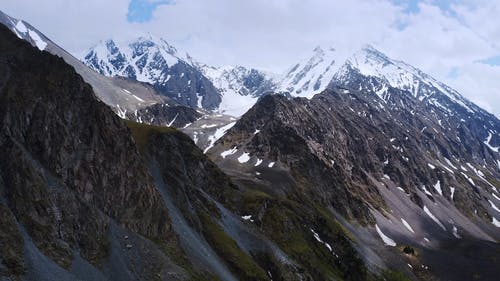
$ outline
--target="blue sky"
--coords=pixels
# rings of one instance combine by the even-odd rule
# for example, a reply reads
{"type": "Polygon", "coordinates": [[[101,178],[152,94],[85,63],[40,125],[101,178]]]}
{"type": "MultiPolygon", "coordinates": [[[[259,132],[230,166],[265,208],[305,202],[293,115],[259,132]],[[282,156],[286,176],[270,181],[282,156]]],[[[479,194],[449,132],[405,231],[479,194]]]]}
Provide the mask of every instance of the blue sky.
{"type": "Polygon", "coordinates": [[[165,0],[131,0],[128,7],[127,20],[129,22],[137,22],[139,23],[151,21],[153,13],[157,8],[158,6],[171,4],[171,1],[165,0]]]}
{"type": "MultiPolygon", "coordinates": [[[[491,57],[490,57],[486,59],[478,61],[481,63],[487,64],[491,66],[500,66],[500,55],[495,56],[491,57]]],[[[499,78],[500,80],[500,77],[499,78]]]]}

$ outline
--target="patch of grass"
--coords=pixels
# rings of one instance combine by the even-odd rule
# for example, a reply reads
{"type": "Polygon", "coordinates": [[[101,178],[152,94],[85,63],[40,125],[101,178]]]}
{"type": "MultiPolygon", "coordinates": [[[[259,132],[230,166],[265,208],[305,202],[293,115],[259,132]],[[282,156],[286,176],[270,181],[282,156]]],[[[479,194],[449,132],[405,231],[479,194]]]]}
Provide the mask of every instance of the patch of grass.
{"type": "Polygon", "coordinates": [[[165,133],[173,133],[177,131],[175,128],[144,124],[128,120],[124,120],[125,123],[131,131],[133,137],[139,150],[139,151],[143,151],[152,136],[165,133]]]}
{"type": "Polygon", "coordinates": [[[301,216],[308,216],[308,212],[304,207],[297,204],[292,204],[288,201],[275,200],[269,203],[264,215],[262,225],[266,232],[271,238],[285,253],[304,267],[310,273],[314,280],[322,280],[341,279],[341,274],[335,270],[335,257],[327,250],[325,246],[318,243],[313,236],[309,229],[308,224],[309,219],[301,216]]]}
{"type": "Polygon", "coordinates": [[[199,214],[200,220],[203,225],[203,232],[205,237],[215,250],[227,263],[230,269],[242,280],[267,280],[269,279],[265,271],[254,262],[250,256],[249,256],[240,249],[235,241],[227,234],[223,230],[217,223],[213,221],[209,215],[200,211],[199,214]]]}
{"type": "Polygon", "coordinates": [[[163,253],[169,257],[175,264],[183,268],[187,272],[190,277],[189,281],[221,281],[215,275],[209,272],[199,271],[195,269],[193,265],[188,258],[185,253],[180,246],[176,243],[173,245],[166,242],[157,238],[152,237],[148,237],[148,239],[157,245],[163,253]]]}
{"type": "Polygon", "coordinates": [[[384,270],[381,274],[376,280],[377,281],[412,281],[406,275],[401,272],[393,270],[384,270]]]}

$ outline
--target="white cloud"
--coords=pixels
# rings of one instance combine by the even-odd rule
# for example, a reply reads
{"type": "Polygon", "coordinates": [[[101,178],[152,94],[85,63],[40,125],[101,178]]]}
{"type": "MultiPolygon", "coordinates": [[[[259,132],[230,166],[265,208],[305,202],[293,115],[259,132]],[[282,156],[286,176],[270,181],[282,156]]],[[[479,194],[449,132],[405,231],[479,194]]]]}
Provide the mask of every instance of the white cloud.
{"type": "Polygon", "coordinates": [[[123,0],[104,1],[96,0],[77,1],[73,0],[53,0],[41,2],[32,0],[17,0],[2,5],[1,9],[13,16],[25,19],[37,27],[62,46],[73,52],[85,50],[99,40],[109,38],[127,39],[144,32],[151,32],[166,39],[180,50],[187,51],[198,60],[212,64],[242,64],[280,72],[284,70],[317,45],[340,47],[354,52],[357,47],[364,43],[371,43],[391,57],[403,60],[444,81],[480,105],[500,116],[500,67],[484,65],[477,61],[500,54],[500,27],[497,20],[500,9],[499,1],[479,0],[453,1],[445,12],[427,0],[419,2],[419,10],[411,13],[405,13],[405,7],[394,5],[393,1],[375,0],[330,1],[314,0],[175,0],[173,5],[161,5],[154,11],[152,21],[144,23],[127,23],[126,18],[129,1],[123,0]],[[455,75],[449,75],[453,69],[455,75]]]}

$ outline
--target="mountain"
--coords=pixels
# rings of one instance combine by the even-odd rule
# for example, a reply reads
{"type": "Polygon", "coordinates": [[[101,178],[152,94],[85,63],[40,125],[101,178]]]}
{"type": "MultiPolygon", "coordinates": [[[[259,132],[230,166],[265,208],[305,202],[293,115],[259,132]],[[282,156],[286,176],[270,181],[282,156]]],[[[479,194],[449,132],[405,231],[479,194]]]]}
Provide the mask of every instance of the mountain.
{"type": "Polygon", "coordinates": [[[278,82],[277,92],[286,92],[294,96],[311,98],[315,94],[319,93],[326,89],[332,80],[336,72],[340,68],[347,58],[347,56],[334,48],[331,47],[325,48],[318,46],[313,51],[311,56],[301,60],[301,61],[291,67],[288,71],[278,82]]]}
{"type": "Polygon", "coordinates": [[[0,26],[0,118],[1,122],[0,144],[3,154],[0,160],[0,246],[0,274],[3,280],[63,280],[150,279],[165,275],[169,270],[177,281],[188,275],[160,249],[159,243],[180,249],[166,208],[152,178],[144,165],[126,126],[108,107],[96,98],[91,88],[75,71],[60,58],[38,50],[18,38],[4,26],[0,26]]]}
{"type": "Polygon", "coordinates": [[[271,272],[288,280],[304,280],[308,275],[297,264],[254,227],[222,205],[231,200],[233,192],[239,192],[229,178],[195,146],[188,136],[174,129],[121,120],[95,96],[90,85],[60,58],[34,48],[3,26],[0,26],[0,125],[0,148],[4,150],[4,156],[0,160],[0,279],[5,280],[239,280],[269,280],[271,272]]]}
{"type": "Polygon", "coordinates": [[[83,59],[84,63],[101,74],[112,77],[119,76],[149,83],[159,92],[183,105],[195,108],[215,109],[219,104],[221,99],[217,90],[209,80],[196,68],[191,65],[177,54],[177,50],[164,40],[149,35],[126,42],[116,42],[112,40],[103,41],[90,49],[83,59]]]}
{"type": "Polygon", "coordinates": [[[182,106],[173,100],[158,93],[153,87],[146,83],[142,83],[131,79],[120,77],[107,77],[92,70],[48,38],[42,33],[28,23],[18,19],[13,18],[0,11],[0,23],[6,26],[20,38],[29,42],[34,46],[64,59],[68,64],[72,65],[75,69],[84,79],[87,83],[91,84],[99,99],[112,108],[120,117],[138,121],[147,120],[155,124],[166,125],[172,123],[173,126],[183,127],[188,123],[197,119],[199,114],[187,107],[182,106]],[[170,122],[173,120],[164,120],[164,117],[179,113],[187,118],[180,118],[175,122],[170,122]],[[151,116],[149,112],[159,112],[159,116],[151,116]],[[157,111],[158,103],[163,110],[157,111]],[[181,120],[186,120],[186,123],[180,123],[181,120]]]}
{"type": "MultiPolygon", "coordinates": [[[[299,256],[290,256],[281,241],[276,242],[251,222],[239,206],[242,198],[254,198],[243,188],[235,184],[184,134],[174,129],[122,120],[97,98],[91,88],[76,71],[61,58],[39,51],[4,27],[0,25],[0,125],[0,146],[5,155],[0,160],[0,268],[0,278],[7,280],[289,280],[313,280],[320,275],[299,256]]],[[[326,227],[341,239],[335,243],[339,255],[345,258],[345,263],[323,264],[333,276],[349,276],[349,272],[357,272],[354,276],[366,276],[366,269],[350,243],[333,224],[326,227]]],[[[305,243],[321,255],[328,255],[323,246],[310,239],[305,243]]]]}
{"type": "Polygon", "coordinates": [[[256,69],[239,66],[214,67],[199,63],[193,62],[214,85],[220,91],[222,100],[218,108],[218,112],[238,117],[244,114],[257,100],[261,96],[273,92],[276,86],[276,75],[264,72],[256,69]]]}
{"type": "MultiPolygon", "coordinates": [[[[315,49],[312,58],[299,63],[282,80],[260,71],[240,67],[208,68],[188,57],[182,61],[205,77],[219,93],[230,90],[234,97],[253,99],[243,107],[252,107],[239,118],[218,113],[221,104],[209,111],[197,106],[190,108],[158,93],[152,85],[122,77],[105,77],[75,60],[28,24],[5,16],[1,18],[9,30],[0,25],[0,146],[5,156],[0,158],[0,276],[4,280],[497,280],[500,255],[500,168],[499,139],[500,121],[430,76],[402,62],[391,59],[369,46],[345,57],[333,49],[315,49]],[[139,89],[149,89],[159,101],[145,104],[139,89]],[[42,52],[33,38],[34,32],[47,44],[42,52]],[[177,129],[164,126],[180,126],[192,139],[177,129]],[[109,99],[119,99],[124,104],[113,104],[109,99]],[[125,96],[137,100],[127,104],[125,96]],[[285,93],[268,95],[268,90],[285,93]]],[[[134,45],[145,62],[140,74],[156,78],[150,55],[178,54],[156,39],[147,38],[134,45]]],[[[128,53],[116,43],[117,53],[111,48],[113,64],[97,64],[110,71],[128,53]]]]}
{"type": "Polygon", "coordinates": [[[104,75],[111,77],[121,76],[151,84],[160,92],[182,104],[194,108],[201,108],[239,117],[254,104],[259,96],[274,91],[276,83],[274,75],[258,70],[241,66],[214,67],[199,62],[189,55],[183,56],[172,46],[163,39],[148,35],[127,42],[117,43],[111,39],[101,42],[89,50],[82,61],[91,68],[104,75]]]}
{"type": "MultiPolygon", "coordinates": [[[[250,190],[262,192],[270,199],[245,208],[256,224],[268,227],[262,208],[269,209],[272,200],[289,200],[302,208],[294,214],[317,212],[317,208],[324,208],[341,220],[343,226],[351,232],[353,239],[365,254],[364,259],[371,266],[395,268],[419,279],[427,280],[430,275],[446,280],[468,280],[477,275],[492,281],[497,271],[491,262],[499,257],[500,199],[500,156],[492,141],[492,135],[498,136],[500,120],[467,102],[467,106],[476,111],[475,116],[464,108],[455,108],[453,114],[432,103],[425,103],[407,91],[391,88],[387,89],[388,99],[383,100],[363,82],[358,82],[362,89],[330,88],[310,99],[300,98],[290,99],[280,95],[269,95],[262,98],[227,131],[208,152],[211,157],[236,183],[240,183],[250,190]],[[457,259],[467,247],[474,247],[474,251],[468,253],[470,259],[457,259]],[[419,254],[415,255],[402,252],[407,247],[419,254]],[[445,271],[447,264],[453,264],[454,272],[445,271]],[[492,260],[479,261],[481,256],[493,256],[492,260]]],[[[311,226],[298,224],[288,231],[306,233],[311,226]]],[[[322,237],[327,234],[312,228],[322,241],[330,246],[333,241],[322,237]]],[[[434,97],[445,100],[447,96],[434,93],[434,97]]],[[[268,229],[268,235],[274,237],[273,230],[268,229]]]]}
{"type": "Polygon", "coordinates": [[[382,53],[370,46],[366,46],[349,58],[335,74],[331,82],[334,85],[338,85],[350,88],[355,87],[364,87],[376,93],[383,100],[391,99],[387,90],[390,87],[395,88],[409,92],[414,97],[421,101],[440,107],[450,113],[459,109],[464,110],[471,114],[486,114],[486,112],[463,97],[456,91],[419,70],[401,61],[397,61],[389,58],[382,53]],[[359,81],[361,79],[366,81],[359,81]]]}

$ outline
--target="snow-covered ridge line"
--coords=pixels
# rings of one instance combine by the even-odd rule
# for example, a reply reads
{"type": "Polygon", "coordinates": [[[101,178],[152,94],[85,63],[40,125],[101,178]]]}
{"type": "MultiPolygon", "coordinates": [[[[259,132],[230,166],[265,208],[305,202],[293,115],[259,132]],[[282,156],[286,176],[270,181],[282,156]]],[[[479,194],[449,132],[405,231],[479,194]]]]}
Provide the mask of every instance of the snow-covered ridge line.
{"type": "Polygon", "coordinates": [[[136,80],[153,84],[155,82],[159,80],[166,80],[162,72],[156,69],[157,65],[163,63],[170,67],[184,60],[178,57],[176,49],[167,43],[164,39],[155,37],[149,33],[147,36],[142,36],[130,41],[115,41],[111,39],[101,41],[90,49],[81,60],[90,67],[106,76],[117,76],[128,77],[133,76],[136,80]]]}
{"type": "MultiPolygon", "coordinates": [[[[13,30],[17,37],[21,39],[25,39],[29,38],[35,45],[38,49],[42,51],[46,48],[47,44],[41,37],[38,33],[38,32],[32,29],[27,27],[22,20],[17,20],[17,22],[14,27],[13,30]]],[[[14,25],[13,19],[11,19],[11,20],[14,25]]]]}

